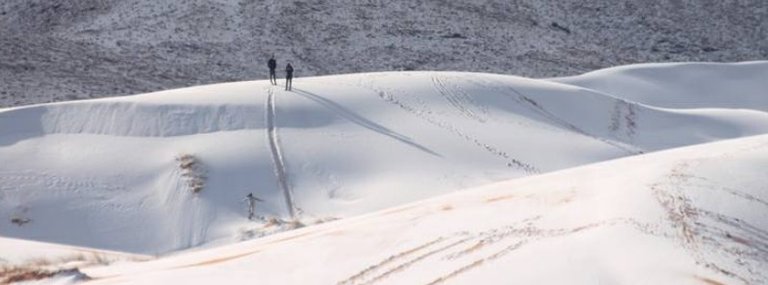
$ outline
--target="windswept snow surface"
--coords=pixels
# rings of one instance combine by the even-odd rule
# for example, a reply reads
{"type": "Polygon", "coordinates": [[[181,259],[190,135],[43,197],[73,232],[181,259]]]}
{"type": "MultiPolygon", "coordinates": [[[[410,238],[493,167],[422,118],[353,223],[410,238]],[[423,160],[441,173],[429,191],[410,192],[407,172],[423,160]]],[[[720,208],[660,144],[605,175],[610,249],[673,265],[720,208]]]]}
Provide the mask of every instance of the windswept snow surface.
{"type": "MultiPolygon", "coordinates": [[[[294,91],[288,92],[265,81],[218,84],[124,97],[0,109],[0,236],[151,255],[224,244],[254,238],[296,225],[248,220],[244,198],[249,191],[265,201],[257,205],[257,214],[268,219],[274,217],[290,220],[291,212],[303,223],[310,224],[362,214],[484,184],[543,173],[658,150],[759,134],[768,133],[768,115],[763,97],[768,83],[754,73],[768,74],[767,62],[711,66],[706,64],[634,66],[569,79],[537,80],[502,75],[448,72],[373,73],[295,79],[294,91]],[[677,79],[706,73],[706,83],[756,100],[737,109],[733,104],[676,106],[657,104],[670,95],[653,92],[661,88],[680,91],[674,95],[694,99],[700,91],[694,82],[677,79]],[[632,86],[637,82],[654,82],[659,88],[647,87],[647,95],[632,86]],[[586,84],[612,81],[590,89],[586,84]],[[628,88],[623,90],[618,82],[626,82],[628,88]]],[[[718,93],[711,89],[707,97],[734,101],[732,92],[718,93]]]]}
{"type": "Polygon", "coordinates": [[[678,149],[595,164],[533,177],[512,180],[389,209],[361,217],[306,228],[253,241],[146,262],[83,270],[99,284],[164,284],[169,283],[204,284],[224,281],[230,284],[419,284],[768,284],[768,177],[764,174],[768,161],[768,135],[678,149]]]}

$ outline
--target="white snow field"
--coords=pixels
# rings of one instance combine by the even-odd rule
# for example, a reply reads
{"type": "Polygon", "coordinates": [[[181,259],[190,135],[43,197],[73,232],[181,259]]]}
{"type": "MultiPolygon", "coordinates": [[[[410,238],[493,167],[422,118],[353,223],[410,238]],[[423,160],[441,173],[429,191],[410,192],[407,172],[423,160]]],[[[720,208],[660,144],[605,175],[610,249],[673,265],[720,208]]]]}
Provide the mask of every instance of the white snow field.
{"type": "Polygon", "coordinates": [[[648,154],[494,184],[405,205],[363,216],[305,228],[243,243],[168,257],[153,261],[83,269],[84,273],[93,278],[93,284],[205,284],[220,282],[232,284],[768,284],[768,176],[764,174],[768,161],[768,134],[648,154]]]}
{"type": "MultiPolygon", "coordinates": [[[[697,240],[675,245],[675,229],[698,226],[703,213],[683,225],[675,215],[690,215],[679,205],[698,199],[697,192],[676,195],[688,187],[657,187],[651,192],[646,181],[665,176],[667,165],[676,163],[677,152],[640,157],[569,172],[507,182],[494,191],[468,188],[671,148],[768,133],[768,61],[727,64],[698,63],[637,65],[599,71],[572,78],[532,79],[502,75],[452,72],[399,72],[296,78],[291,93],[263,81],[227,83],[115,98],[26,106],[0,110],[0,232],[1,242],[19,239],[122,252],[133,259],[175,253],[182,261],[197,256],[245,255],[239,246],[249,248],[285,237],[332,227],[358,231],[350,236],[307,240],[307,254],[290,253],[279,241],[271,253],[240,259],[243,264],[222,263],[210,272],[241,271],[243,283],[254,280],[242,266],[256,267],[267,284],[303,283],[317,278],[313,284],[402,282],[388,276],[412,264],[378,259],[412,247],[406,254],[418,261],[440,257],[429,269],[459,270],[447,280],[459,282],[473,274],[501,282],[509,277],[556,282],[561,275],[586,284],[593,280],[629,282],[655,278],[670,283],[698,278],[766,282],[759,266],[765,267],[766,226],[744,217],[725,223],[735,227],[747,222],[751,231],[731,233],[745,241],[741,246],[759,254],[743,257],[736,262],[756,266],[752,273],[733,269],[726,253],[714,251],[715,229],[706,228],[706,242],[697,240]],[[359,231],[351,220],[335,222],[228,248],[213,248],[294,228],[364,214],[461,190],[459,196],[447,196],[440,201],[481,200],[497,191],[545,192],[571,188],[574,197],[586,197],[577,210],[529,200],[513,200],[500,209],[492,203],[462,206],[462,211],[448,211],[423,224],[411,215],[433,211],[432,206],[413,206],[392,224],[355,219],[372,230],[359,231]],[[584,254],[574,253],[574,259],[550,260],[550,267],[523,261],[528,275],[506,275],[509,269],[493,270],[495,265],[466,275],[457,266],[490,250],[453,257],[425,253],[497,237],[518,235],[517,218],[532,221],[531,238],[547,237],[531,247],[545,254],[583,248],[584,254]],[[248,221],[244,197],[251,192],[265,201],[257,204],[257,213],[264,220],[248,221]],[[672,209],[661,213],[641,197],[652,192],[672,209]],[[594,223],[615,225],[578,230],[567,240],[555,239],[571,229],[594,223]],[[657,268],[681,271],[676,274],[643,276],[657,268]],[[594,267],[571,271],[565,269],[585,262],[594,267]],[[646,254],[642,260],[623,260],[627,254],[646,254]],[[313,259],[298,270],[296,259],[313,259]],[[650,231],[636,232],[650,222],[650,231]],[[664,255],[664,264],[651,259],[664,255]],[[467,216],[452,216],[466,210],[467,216]],[[595,252],[597,243],[605,250],[595,252]]],[[[699,199],[718,202],[716,208],[701,208],[716,213],[733,208],[750,217],[765,217],[765,189],[748,174],[760,172],[760,152],[742,160],[734,160],[734,173],[728,168],[694,174],[726,185],[730,191],[759,202],[728,202],[733,197],[713,194],[699,199]],[[732,181],[725,178],[748,175],[732,181]]],[[[399,276],[417,283],[440,277],[416,270],[399,276]]],[[[701,148],[721,152],[741,141],[701,148]]],[[[367,219],[390,219],[381,212],[367,219]]],[[[0,262],[15,263],[0,252],[0,262]]],[[[28,260],[41,257],[30,250],[28,260]]],[[[738,244],[727,244],[744,255],[738,244]]],[[[748,146],[759,139],[743,140],[748,146]]],[[[134,280],[153,283],[160,280],[134,280]]]]}

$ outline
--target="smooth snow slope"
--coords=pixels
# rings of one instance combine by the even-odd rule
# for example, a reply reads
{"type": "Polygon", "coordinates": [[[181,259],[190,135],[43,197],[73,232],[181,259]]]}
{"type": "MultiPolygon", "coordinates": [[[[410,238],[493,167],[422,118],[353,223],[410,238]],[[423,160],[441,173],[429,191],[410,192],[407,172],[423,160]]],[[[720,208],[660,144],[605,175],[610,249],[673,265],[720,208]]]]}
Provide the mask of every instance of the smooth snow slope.
{"type": "Polygon", "coordinates": [[[365,216],[307,228],[221,248],[173,256],[149,262],[85,269],[85,273],[95,278],[94,284],[156,284],[165,283],[204,284],[223,281],[229,284],[419,284],[765,284],[768,280],[768,179],[764,172],[768,163],[768,136],[764,135],[666,151],[591,165],[533,177],[513,180],[389,209],[365,216]]]}
{"type": "MultiPolygon", "coordinates": [[[[763,105],[748,109],[734,109],[712,106],[705,109],[663,108],[626,100],[621,92],[607,93],[552,81],[487,74],[430,72],[360,74],[296,79],[291,93],[262,81],[219,84],[126,97],[12,108],[0,111],[0,232],[2,236],[146,254],[158,254],[255,238],[293,225],[270,226],[247,220],[244,198],[250,191],[266,201],[257,205],[258,215],[291,219],[291,214],[306,224],[360,214],[479,185],[652,151],[768,132],[768,116],[763,105]],[[10,222],[13,218],[31,220],[20,227],[10,222]],[[202,192],[194,193],[196,180],[205,182],[202,192]]],[[[768,85],[757,76],[745,86],[741,77],[710,77],[722,86],[749,87],[756,95],[768,85]]],[[[768,62],[723,66],[728,74],[768,72],[768,62]]],[[[657,65],[660,85],[684,91],[687,82],[664,81],[673,66],[657,65]]],[[[709,64],[691,65],[707,69],[709,64]]]]}
{"type": "Polygon", "coordinates": [[[556,78],[555,81],[587,88],[610,94],[620,94],[624,99],[659,107],[688,109],[693,108],[716,108],[753,109],[763,111],[768,111],[768,90],[766,90],[766,74],[764,62],[746,62],[738,64],[740,68],[734,69],[732,64],[704,63],[687,63],[647,64],[618,67],[600,70],[573,77],[556,78]],[[728,84],[721,84],[725,78],[728,84]]]}

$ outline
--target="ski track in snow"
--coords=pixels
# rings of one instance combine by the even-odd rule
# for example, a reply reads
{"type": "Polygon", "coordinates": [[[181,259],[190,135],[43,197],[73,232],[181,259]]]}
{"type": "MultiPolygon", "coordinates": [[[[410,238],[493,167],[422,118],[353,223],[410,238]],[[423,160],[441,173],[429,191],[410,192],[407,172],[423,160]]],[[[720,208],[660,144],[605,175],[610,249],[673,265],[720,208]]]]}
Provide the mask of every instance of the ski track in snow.
{"type": "MultiPolygon", "coordinates": [[[[648,186],[649,194],[653,196],[668,215],[669,224],[658,224],[627,217],[612,218],[567,228],[539,228],[533,222],[539,217],[534,217],[506,226],[475,233],[461,232],[447,236],[441,236],[430,241],[394,254],[337,283],[341,285],[360,284],[374,284],[407,272],[410,268],[443,262],[449,264],[446,272],[435,271],[436,277],[426,284],[441,284],[496,260],[528,244],[554,238],[559,238],[584,231],[607,227],[628,226],[644,234],[677,241],[687,250],[700,266],[714,273],[741,281],[746,284],[763,284],[766,280],[757,265],[765,261],[765,255],[768,251],[768,232],[738,218],[705,210],[687,191],[722,191],[758,205],[768,204],[765,200],[721,185],[704,177],[695,176],[695,166],[704,161],[723,159],[738,152],[756,148],[750,147],[725,154],[694,160],[683,160],[673,167],[662,180],[648,186]],[[725,266],[708,255],[718,255],[717,251],[725,251],[739,267],[725,266]],[[754,276],[748,279],[743,276],[754,276]]],[[[492,204],[497,198],[486,200],[492,204]]]]}
{"type": "Polygon", "coordinates": [[[266,108],[267,135],[272,156],[275,168],[275,173],[278,183],[284,195],[287,209],[291,218],[295,220],[297,212],[292,193],[290,189],[286,172],[285,163],[282,154],[279,142],[279,138],[276,125],[276,118],[275,97],[273,88],[269,87],[266,108]]]}
{"type": "MultiPolygon", "coordinates": [[[[766,201],[753,196],[740,194],[738,190],[722,187],[718,183],[693,174],[696,166],[707,160],[719,160],[730,154],[725,154],[713,157],[681,161],[671,169],[664,179],[650,186],[656,200],[666,213],[675,230],[675,234],[680,242],[682,247],[689,251],[697,263],[712,271],[741,281],[745,284],[764,284],[768,279],[768,275],[758,273],[765,272],[754,265],[765,261],[768,253],[768,231],[763,230],[736,217],[728,216],[703,209],[695,200],[695,196],[687,193],[691,189],[702,191],[723,191],[752,203],[766,205],[766,201]],[[735,259],[734,263],[739,264],[739,268],[726,266],[716,263],[706,256],[724,251],[729,256],[735,259]],[[745,279],[745,275],[755,277],[750,280],[745,279]],[[757,237],[752,239],[743,238],[748,236],[757,237]]],[[[741,151],[737,149],[734,153],[741,151]]]]}
{"type": "Polygon", "coordinates": [[[492,145],[481,141],[477,138],[467,134],[456,127],[455,126],[435,118],[429,115],[433,112],[428,110],[426,106],[423,108],[417,108],[398,99],[393,94],[394,92],[381,87],[375,86],[373,82],[367,82],[357,81],[358,86],[374,91],[381,99],[388,103],[393,104],[405,111],[429,123],[447,131],[479,147],[495,156],[500,157],[507,161],[507,166],[521,169],[530,174],[538,174],[542,171],[530,164],[510,157],[509,154],[492,145]]]}
{"type": "MultiPolygon", "coordinates": [[[[527,96],[516,88],[502,83],[503,86],[514,94],[514,100],[534,112],[557,125],[577,133],[605,143],[622,150],[630,154],[635,155],[644,153],[644,151],[632,149],[632,148],[610,140],[593,135],[573,124],[553,114],[536,101],[527,96]]],[[[627,135],[630,136],[634,135],[634,130],[636,127],[636,112],[633,106],[628,104],[627,110],[628,114],[624,115],[624,119],[626,119],[627,130],[627,135]]],[[[483,80],[479,83],[486,87],[501,84],[492,80],[483,80]],[[487,84],[489,83],[496,83],[494,84],[487,84]]],[[[615,123],[618,131],[619,123],[615,123]]],[[[496,87],[494,89],[500,89],[502,88],[496,87]]],[[[501,94],[507,94],[509,93],[503,92],[501,94]]],[[[620,114],[615,116],[622,116],[620,114]]]]}
{"type": "Polygon", "coordinates": [[[455,238],[440,237],[436,239],[419,246],[396,254],[389,257],[381,262],[371,266],[347,279],[336,284],[341,285],[367,285],[376,283],[399,272],[404,271],[413,265],[439,253],[443,252],[468,241],[466,237],[457,239],[455,238]]]}
{"type": "Polygon", "coordinates": [[[662,232],[653,225],[630,218],[613,218],[569,228],[539,228],[530,223],[540,218],[538,216],[514,223],[510,225],[479,232],[458,232],[451,235],[441,236],[430,241],[394,254],[381,261],[366,268],[346,279],[337,283],[337,285],[368,285],[377,283],[398,274],[402,274],[412,267],[421,266],[428,264],[445,263],[449,265],[447,270],[434,271],[436,275],[428,285],[440,284],[479,267],[490,263],[526,245],[545,240],[564,237],[572,234],[604,227],[621,226],[628,226],[646,234],[664,236],[662,232]]]}
{"type": "MultiPolygon", "coordinates": [[[[420,231],[417,238],[410,234],[404,244],[390,244],[372,249],[374,256],[363,256],[328,283],[342,285],[400,283],[406,280],[421,284],[458,283],[505,261],[516,258],[518,248],[537,247],[540,241],[565,238],[576,233],[611,227],[620,227],[669,241],[690,255],[698,268],[748,284],[768,284],[768,273],[759,266],[768,261],[768,233],[759,220],[735,210],[724,211],[711,207],[713,198],[698,192],[721,192],[722,197],[736,197],[748,206],[768,207],[768,199],[745,184],[729,184],[724,176],[712,175],[712,165],[742,151],[768,146],[764,143],[693,158],[669,160],[638,188],[637,192],[657,215],[653,219],[621,215],[592,217],[588,220],[557,224],[546,223],[535,211],[526,218],[504,219],[487,226],[420,231]]],[[[507,126],[487,108],[485,99],[497,100],[514,113],[551,132],[581,139],[613,152],[619,149],[631,154],[644,153],[631,144],[638,132],[637,116],[653,115],[644,113],[644,104],[621,99],[589,101],[601,103],[588,110],[606,112],[601,120],[583,120],[547,97],[545,92],[531,86],[495,78],[453,76],[446,73],[415,78],[423,81],[418,89],[405,89],[389,78],[367,75],[347,84],[361,89],[363,96],[375,96],[361,101],[415,122],[420,126],[434,126],[435,137],[445,140],[476,157],[482,157],[499,166],[504,163],[513,170],[534,174],[542,172],[534,166],[516,159],[513,149],[497,136],[479,131],[475,128],[507,126]]],[[[326,97],[298,89],[294,92],[282,92],[270,87],[265,89],[266,101],[256,95],[255,111],[245,107],[232,109],[224,103],[208,122],[222,122],[232,110],[245,110],[253,116],[264,116],[265,121],[245,119],[235,123],[264,134],[270,149],[273,165],[266,161],[265,170],[276,178],[275,186],[282,192],[288,214],[294,220],[304,215],[294,199],[308,206],[290,182],[296,182],[299,174],[289,170],[279,132],[291,121],[290,110],[282,108],[278,119],[275,96],[293,96],[281,100],[304,98],[314,101],[332,113],[372,132],[434,154],[411,138],[370,120],[345,104],[338,104],[326,97]]],[[[118,195],[133,187],[121,185],[132,178],[60,177],[54,172],[0,172],[0,204],[19,205],[8,212],[22,216],[37,209],[25,207],[24,203],[37,201],[43,195],[94,199],[118,195]]],[[[173,246],[190,248],[207,242],[209,226],[215,231],[212,217],[217,211],[206,199],[207,192],[198,195],[185,183],[183,171],[177,168],[162,172],[160,195],[153,194],[149,200],[162,208],[172,230],[180,234],[172,237],[173,246]]],[[[167,131],[161,128],[151,133],[160,136],[186,134],[175,129],[233,130],[229,128],[207,128],[208,124],[170,123],[167,131]]],[[[163,110],[173,122],[183,122],[204,107],[163,110]]],[[[505,193],[477,197],[478,204],[492,204],[515,196],[505,193]]],[[[566,204],[579,194],[575,189],[570,194],[536,202],[566,204]]],[[[132,210],[124,203],[105,201],[100,209],[114,211],[132,210]]],[[[239,258],[258,251],[216,259],[206,265],[239,258]]],[[[405,218],[422,217],[422,213],[403,214],[405,218]]],[[[749,162],[759,167],[764,160],[749,162]]],[[[254,99],[243,95],[242,101],[254,99]]],[[[65,115],[52,121],[65,120],[65,115]]],[[[328,90],[317,94],[331,94],[328,90]]]]}
{"type": "Polygon", "coordinates": [[[433,76],[432,79],[433,85],[440,95],[444,97],[449,104],[467,117],[481,123],[487,122],[487,120],[474,112],[470,107],[478,105],[471,99],[473,98],[455,86],[452,86],[445,82],[446,80],[439,76],[433,76]]]}
{"type": "Polygon", "coordinates": [[[441,156],[425,146],[419,144],[410,138],[375,122],[371,121],[360,115],[328,99],[316,94],[297,88],[293,92],[293,93],[313,101],[328,109],[335,114],[340,116],[358,125],[376,133],[393,139],[399,142],[404,143],[410,146],[435,156],[441,156]]]}
{"type": "Polygon", "coordinates": [[[395,254],[390,256],[384,260],[376,264],[372,265],[364,270],[356,274],[345,280],[338,283],[339,285],[356,284],[363,281],[368,276],[373,274],[385,266],[395,262],[406,257],[407,256],[431,246],[444,240],[445,238],[441,237],[431,241],[395,254]]]}

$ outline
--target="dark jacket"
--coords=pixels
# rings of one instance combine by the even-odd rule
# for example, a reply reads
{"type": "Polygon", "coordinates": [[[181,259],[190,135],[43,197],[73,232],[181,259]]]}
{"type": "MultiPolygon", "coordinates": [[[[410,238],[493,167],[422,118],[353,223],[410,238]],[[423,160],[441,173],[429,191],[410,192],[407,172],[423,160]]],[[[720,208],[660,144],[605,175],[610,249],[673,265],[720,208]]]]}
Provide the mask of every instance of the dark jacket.
{"type": "Polygon", "coordinates": [[[286,67],[286,77],[291,78],[293,77],[293,71],[294,71],[292,66],[289,63],[286,67]]]}
{"type": "Polygon", "coordinates": [[[268,60],[268,66],[270,70],[274,70],[276,67],[276,60],[273,58],[272,58],[268,60]]]}

